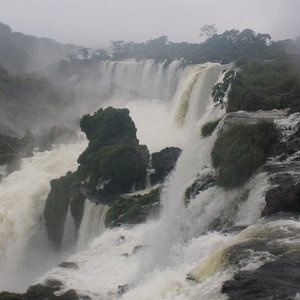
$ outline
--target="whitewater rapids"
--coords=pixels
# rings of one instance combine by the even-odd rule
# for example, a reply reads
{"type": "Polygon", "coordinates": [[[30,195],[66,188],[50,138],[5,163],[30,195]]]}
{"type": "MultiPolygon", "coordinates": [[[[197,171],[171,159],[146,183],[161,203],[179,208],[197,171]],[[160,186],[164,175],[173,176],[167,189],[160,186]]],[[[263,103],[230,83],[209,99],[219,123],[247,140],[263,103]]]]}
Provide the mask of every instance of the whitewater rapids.
{"type": "Polygon", "coordinates": [[[16,171],[3,178],[0,185],[0,286],[0,290],[8,290],[21,291],[28,287],[28,283],[31,283],[33,277],[41,272],[45,272],[42,261],[36,262],[36,265],[41,264],[40,269],[35,275],[33,270],[27,270],[21,271],[24,267],[23,260],[24,251],[31,238],[40,230],[39,226],[43,226],[41,220],[46,199],[50,189],[50,180],[66,175],[66,172],[76,170],[77,166],[77,159],[79,155],[85,148],[87,144],[84,139],[75,144],[61,145],[56,145],[53,150],[42,152],[35,152],[32,157],[22,159],[19,171],[16,171]]]}

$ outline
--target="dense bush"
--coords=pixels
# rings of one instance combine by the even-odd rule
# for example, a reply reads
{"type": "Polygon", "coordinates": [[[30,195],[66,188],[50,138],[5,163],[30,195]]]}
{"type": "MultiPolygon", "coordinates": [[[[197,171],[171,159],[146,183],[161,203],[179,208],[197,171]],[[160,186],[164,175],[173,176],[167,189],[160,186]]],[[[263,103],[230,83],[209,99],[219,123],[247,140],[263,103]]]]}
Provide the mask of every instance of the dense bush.
{"type": "Polygon", "coordinates": [[[248,63],[241,67],[234,79],[228,99],[228,111],[246,110],[251,111],[290,108],[294,111],[300,111],[300,68],[296,63],[286,58],[276,60],[270,61],[255,60],[248,63]]]}
{"type": "Polygon", "coordinates": [[[216,141],[212,151],[212,162],[218,173],[217,178],[217,184],[227,188],[231,188],[242,185],[253,174],[256,169],[264,163],[270,150],[272,145],[276,140],[278,135],[278,131],[276,126],[273,122],[262,121],[256,124],[236,124],[226,131],[220,134],[216,141]]]}
{"type": "Polygon", "coordinates": [[[222,119],[217,119],[219,120],[209,122],[203,125],[201,129],[201,135],[204,137],[206,137],[212,134],[215,129],[218,125],[221,120],[222,119]]]}
{"type": "Polygon", "coordinates": [[[92,186],[99,184],[99,177],[104,182],[106,182],[102,188],[97,188],[100,194],[100,189],[102,194],[115,194],[129,192],[132,188],[134,183],[139,184],[143,184],[143,181],[146,175],[147,161],[144,161],[142,156],[138,149],[124,144],[118,144],[100,148],[91,159],[90,162],[88,174],[89,178],[89,184],[92,186]]]}

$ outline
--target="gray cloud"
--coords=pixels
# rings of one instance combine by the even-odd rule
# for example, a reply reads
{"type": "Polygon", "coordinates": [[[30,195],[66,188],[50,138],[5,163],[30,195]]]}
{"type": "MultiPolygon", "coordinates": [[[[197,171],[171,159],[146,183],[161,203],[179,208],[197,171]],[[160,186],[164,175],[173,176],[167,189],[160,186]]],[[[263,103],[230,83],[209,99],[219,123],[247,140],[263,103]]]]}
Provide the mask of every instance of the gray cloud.
{"type": "Polygon", "coordinates": [[[241,29],[249,27],[258,32],[268,32],[276,39],[295,37],[300,34],[300,21],[299,17],[300,5],[300,0],[0,0],[0,21],[11,26],[14,31],[18,31],[33,35],[53,38],[61,42],[80,44],[94,47],[107,45],[110,40],[117,39],[143,41],[164,34],[168,35],[171,41],[183,41],[198,42],[199,28],[206,23],[216,23],[219,33],[226,29],[236,28],[241,29]]]}

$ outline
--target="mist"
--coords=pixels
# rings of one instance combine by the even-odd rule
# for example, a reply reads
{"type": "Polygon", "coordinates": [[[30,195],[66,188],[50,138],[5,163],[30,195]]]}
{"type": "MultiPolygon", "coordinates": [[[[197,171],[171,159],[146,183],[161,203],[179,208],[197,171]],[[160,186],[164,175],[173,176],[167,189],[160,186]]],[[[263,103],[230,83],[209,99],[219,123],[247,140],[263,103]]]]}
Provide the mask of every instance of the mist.
{"type": "Polygon", "coordinates": [[[1,7],[0,16],[1,21],[11,26],[13,30],[42,37],[49,37],[63,43],[69,43],[94,47],[109,47],[109,40],[131,40],[139,42],[154,38],[163,34],[169,36],[169,40],[176,42],[181,41],[198,42],[199,30],[203,24],[216,24],[219,32],[234,28],[240,29],[251,28],[257,32],[270,33],[275,40],[279,39],[292,38],[299,35],[300,21],[298,15],[300,4],[299,0],[257,0],[249,1],[231,0],[227,1],[219,0],[141,0],[110,1],[106,0],[62,0],[58,1],[48,0],[0,0],[1,7]]]}

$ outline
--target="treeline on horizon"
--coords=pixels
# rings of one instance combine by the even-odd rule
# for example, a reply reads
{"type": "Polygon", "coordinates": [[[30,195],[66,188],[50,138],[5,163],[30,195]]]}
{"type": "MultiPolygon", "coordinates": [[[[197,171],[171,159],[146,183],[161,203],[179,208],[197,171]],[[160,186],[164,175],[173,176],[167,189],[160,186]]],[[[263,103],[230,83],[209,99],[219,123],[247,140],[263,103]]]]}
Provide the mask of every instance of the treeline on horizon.
{"type": "MultiPolygon", "coordinates": [[[[153,59],[157,61],[178,59],[183,57],[191,63],[202,63],[207,61],[225,63],[235,62],[242,63],[246,58],[269,59],[273,59],[286,53],[300,52],[300,37],[294,39],[287,39],[274,42],[269,34],[256,33],[250,29],[245,29],[241,31],[235,29],[227,30],[220,34],[208,34],[207,38],[204,42],[198,43],[179,42],[177,43],[169,41],[167,36],[164,35],[154,39],[149,40],[143,43],[137,43],[132,41],[126,42],[122,40],[117,40],[111,41],[111,56],[105,50],[101,49],[92,52],[91,59],[106,59],[110,58],[114,60],[134,59],[138,60],[147,59],[153,59]]],[[[84,57],[87,58],[88,48],[84,48],[80,50],[84,57]]]]}

